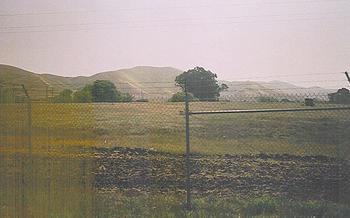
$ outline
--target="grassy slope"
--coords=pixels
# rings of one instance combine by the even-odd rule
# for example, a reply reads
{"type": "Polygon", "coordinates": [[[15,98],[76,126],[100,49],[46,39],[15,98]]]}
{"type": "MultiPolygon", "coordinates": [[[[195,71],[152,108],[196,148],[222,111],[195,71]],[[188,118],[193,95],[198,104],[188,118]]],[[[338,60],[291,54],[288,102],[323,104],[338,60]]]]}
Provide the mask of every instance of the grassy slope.
{"type": "Polygon", "coordinates": [[[27,88],[31,88],[45,86],[46,84],[41,78],[40,76],[34,73],[18,68],[6,65],[0,65],[0,81],[1,83],[10,84],[25,84],[27,88]]]}
{"type": "MultiPolygon", "coordinates": [[[[147,98],[164,97],[168,98],[172,94],[178,91],[174,84],[174,80],[176,76],[182,73],[182,71],[171,67],[159,67],[141,66],[128,69],[124,69],[99,73],[88,77],[83,76],[75,77],[65,77],[49,74],[37,74],[14,67],[5,65],[0,65],[0,81],[8,83],[18,83],[23,84],[30,89],[39,89],[35,92],[31,92],[33,98],[45,96],[47,86],[51,87],[55,90],[54,95],[64,89],[69,89],[76,90],[81,88],[85,85],[99,79],[108,80],[114,82],[120,91],[129,93],[134,95],[138,98],[142,97],[147,98]]],[[[306,89],[288,83],[276,81],[268,82],[240,81],[233,82],[221,81],[229,86],[229,89],[220,95],[224,98],[236,98],[250,96],[278,96],[295,95],[300,95],[310,94],[314,97],[323,97],[334,91],[320,88],[310,88],[306,89]],[[313,96],[315,94],[321,96],[313,96]]]]}
{"type": "Polygon", "coordinates": [[[119,90],[137,95],[139,96],[141,89],[146,96],[158,97],[173,94],[177,89],[175,88],[174,81],[176,76],[183,72],[175,68],[165,67],[150,67],[142,66],[129,69],[125,69],[114,71],[100,73],[92,76],[90,79],[93,80],[101,79],[108,80],[115,82],[119,90]]]}
{"type": "Polygon", "coordinates": [[[69,89],[76,90],[81,88],[85,85],[91,83],[96,80],[109,80],[115,83],[118,89],[123,92],[127,92],[136,95],[140,95],[140,90],[142,90],[146,97],[158,97],[162,95],[169,95],[173,93],[178,89],[175,88],[174,81],[175,77],[183,71],[174,68],[166,67],[152,67],[142,66],[129,69],[121,69],[121,70],[99,73],[89,77],[80,76],[78,77],[65,77],[48,74],[38,74],[11,66],[5,65],[0,65],[0,82],[7,84],[23,84],[29,91],[33,99],[45,97],[46,87],[52,87],[56,93],[64,89],[69,89]]]}
{"type": "Polygon", "coordinates": [[[263,82],[249,81],[231,81],[233,82],[225,81],[221,81],[219,82],[224,83],[229,86],[229,89],[221,93],[221,96],[226,99],[245,98],[249,97],[264,96],[282,98],[297,99],[302,100],[306,96],[313,97],[321,99],[327,99],[327,94],[334,92],[336,92],[336,90],[325,89],[320,87],[311,87],[307,88],[294,85],[286,82],[278,81],[263,82]]]}
{"type": "Polygon", "coordinates": [[[64,77],[48,74],[39,75],[53,87],[63,88],[78,89],[82,87],[87,84],[91,83],[96,80],[109,80],[115,83],[118,89],[124,89],[124,91],[132,93],[141,89],[145,91],[152,91],[156,87],[162,86],[163,87],[162,82],[171,83],[166,86],[170,88],[164,88],[165,93],[173,90],[174,85],[172,84],[176,76],[182,72],[178,69],[167,67],[155,67],[142,66],[128,69],[124,69],[99,73],[88,77],[81,76],[77,77],[64,77]]]}

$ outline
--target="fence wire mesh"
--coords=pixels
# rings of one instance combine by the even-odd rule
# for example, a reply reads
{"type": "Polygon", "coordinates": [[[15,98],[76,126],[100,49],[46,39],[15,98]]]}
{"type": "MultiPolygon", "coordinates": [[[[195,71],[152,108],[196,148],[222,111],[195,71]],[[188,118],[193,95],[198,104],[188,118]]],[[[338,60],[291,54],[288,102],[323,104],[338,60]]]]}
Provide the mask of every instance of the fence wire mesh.
{"type": "Polygon", "coordinates": [[[0,168],[1,180],[0,217],[47,217],[63,215],[67,217],[164,216],[248,216],[269,214],[284,216],[313,215],[312,207],[321,207],[324,216],[348,216],[350,200],[350,165],[349,102],[329,93],[308,93],[296,90],[288,94],[275,94],[265,89],[256,95],[238,91],[234,96],[223,92],[220,97],[196,99],[191,97],[189,105],[190,114],[191,186],[193,197],[193,211],[189,215],[184,208],[186,192],[185,144],[186,140],[184,95],[170,101],[172,93],[179,91],[178,86],[170,93],[163,91],[162,86],[169,88],[167,83],[153,91],[134,91],[134,98],[125,102],[100,102],[78,103],[73,100],[59,103],[54,99],[60,92],[49,88],[44,90],[35,89],[27,90],[20,86],[1,87],[0,114],[0,168]],[[230,110],[305,109],[334,108],[338,110],[261,113],[235,113],[195,114],[195,112],[220,112],[230,110]]]}

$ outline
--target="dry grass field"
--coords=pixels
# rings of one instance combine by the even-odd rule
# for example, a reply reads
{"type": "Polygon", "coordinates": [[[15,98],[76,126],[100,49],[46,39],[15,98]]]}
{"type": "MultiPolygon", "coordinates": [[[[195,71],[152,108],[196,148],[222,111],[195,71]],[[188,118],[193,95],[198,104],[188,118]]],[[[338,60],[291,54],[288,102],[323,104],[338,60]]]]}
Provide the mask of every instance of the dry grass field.
{"type": "MultiPolygon", "coordinates": [[[[86,104],[48,104],[36,103],[32,105],[31,122],[31,129],[28,125],[29,119],[27,105],[4,105],[0,106],[2,116],[0,142],[5,145],[25,146],[30,130],[33,148],[59,148],[66,146],[106,147],[134,147],[149,148],[161,151],[183,153],[185,140],[184,117],[181,113],[185,108],[182,103],[149,102],[145,103],[86,104]]],[[[347,128],[350,124],[350,118],[346,110],[340,111],[301,112],[253,114],[192,115],[190,119],[191,148],[193,152],[208,154],[227,154],[282,153],[302,155],[322,155],[333,156],[349,154],[349,148],[350,136],[347,132],[347,128]]],[[[289,108],[304,107],[299,103],[264,103],[194,102],[190,106],[192,111],[199,111],[234,109],[270,108],[289,108]]]]}
{"type": "MultiPolygon", "coordinates": [[[[334,217],[345,217],[349,212],[349,201],[339,195],[349,181],[348,168],[349,147],[350,139],[347,128],[350,124],[350,118],[346,110],[337,111],[260,114],[193,115],[190,119],[191,148],[194,154],[193,158],[194,170],[193,174],[195,211],[186,212],[183,207],[185,196],[182,182],[175,182],[183,177],[182,155],[185,151],[184,103],[146,102],[141,103],[89,104],[59,104],[33,103],[30,111],[26,104],[6,104],[0,106],[0,156],[0,187],[0,215],[4,217],[19,216],[26,214],[41,217],[65,215],[65,217],[90,216],[99,215],[105,217],[112,217],[116,214],[121,216],[182,217],[214,216],[231,217],[236,215],[247,216],[311,216],[319,214],[334,217]]],[[[235,109],[305,107],[300,103],[276,103],[192,102],[190,106],[192,111],[235,109]]]]}

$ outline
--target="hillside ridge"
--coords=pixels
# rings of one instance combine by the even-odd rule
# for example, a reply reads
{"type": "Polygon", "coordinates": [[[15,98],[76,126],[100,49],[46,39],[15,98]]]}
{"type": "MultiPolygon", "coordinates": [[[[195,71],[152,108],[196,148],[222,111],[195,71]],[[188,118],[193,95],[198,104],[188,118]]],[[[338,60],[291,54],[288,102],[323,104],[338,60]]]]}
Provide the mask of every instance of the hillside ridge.
{"type": "MultiPolygon", "coordinates": [[[[23,84],[33,96],[41,97],[47,95],[48,89],[53,90],[51,93],[54,95],[65,89],[70,89],[74,91],[78,90],[88,84],[92,83],[96,80],[111,80],[121,92],[130,93],[137,99],[144,98],[168,97],[175,93],[179,90],[174,81],[177,75],[181,74],[184,71],[171,67],[137,66],[131,68],[114,70],[101,72],[88,76],[79,76],[73,77],[61,76],[48,73],[36,73],[10,65],[0,64],[0,83],[5,84],[23,84]]],[[[284,81],[273,80],[268,82],[248,81],[230,81],[220,80],[219,83],[224,83],[228,85],[229,89],[221,93],[222,98],[226,98],[234,96],[259,96],[263,95],[268,96],[296,95],[300,94],[302,95],[310,93],[324,95],[335,91],[316,86],[307,88],[298,86],[284,81]]]]}

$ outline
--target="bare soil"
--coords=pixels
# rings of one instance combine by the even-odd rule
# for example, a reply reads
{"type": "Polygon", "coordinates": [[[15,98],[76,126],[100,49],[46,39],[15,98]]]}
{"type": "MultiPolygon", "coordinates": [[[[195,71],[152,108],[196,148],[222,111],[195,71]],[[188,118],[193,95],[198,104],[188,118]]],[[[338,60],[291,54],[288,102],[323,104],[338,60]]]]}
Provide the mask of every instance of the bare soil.
{"type": "MultiPolygon", "coordinates": [[[[265,154],[253,155],[208,155],[192,154],[191,159],[191,184],[194,195],[203,196],[236,197],[247,198],[267,195],[291,199],[314,200],[323,200],[335,202],[350,202],[350,166],[349,161],[322,156],[269,155],[265,154]]],[[[138,148],[116,148],[111,149],[96,149],[95,155],[96,159],[95,185],[98,190],[120,190],[128,193],[149,192],[174,192],[185,193],[185,176],[184,155],[160,152],[138,148]]]]}

